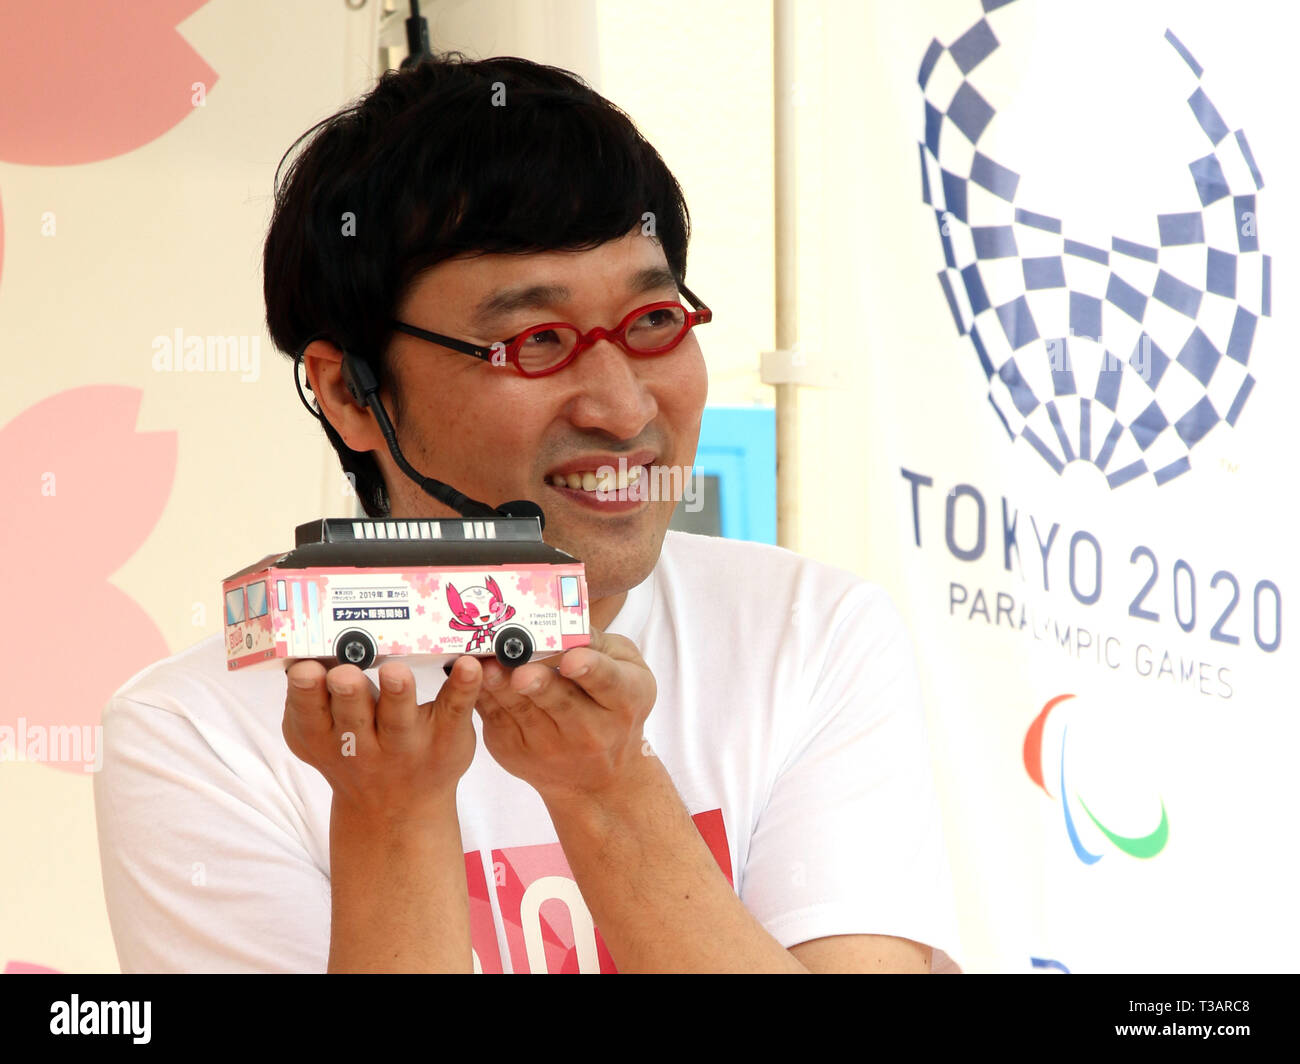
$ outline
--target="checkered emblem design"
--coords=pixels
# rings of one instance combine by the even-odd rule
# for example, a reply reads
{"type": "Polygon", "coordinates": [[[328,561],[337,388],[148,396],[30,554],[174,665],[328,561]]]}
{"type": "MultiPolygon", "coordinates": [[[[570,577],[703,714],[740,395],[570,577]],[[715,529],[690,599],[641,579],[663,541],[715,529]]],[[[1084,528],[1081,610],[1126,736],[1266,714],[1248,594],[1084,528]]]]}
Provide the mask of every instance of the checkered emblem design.
{"type": "MultiPolygon", "coordinates": [[[[924,97],[924,138],[919,142],[923,201],[935,211],[945,265],[937,277],[960,334],[968,338],[989,382],[989,400],[1012,440],[1022,436],[1059,475],[1070,462],[1087,461],[1101,470],[1112,490],[1149,472],[1159,486],[1190,469],[1189,453],[1221,420],[1234,427],[1256,381],[1247,368],[1259,318],[1270,315],[1271,260],[1258,245],[1256,194],[1264,185],[1242,129],[1231,131],[1201,87],[1202,68],[1171,31],[1164,36],[1186,65],[1187,121],[1196,121],[1208,141],[1206,153],[1188,162],[1189,187],[1199,200],[1199,210],[1157,214],[1158,247],[1113,236],[1107,249],[1071,238],[1070,222],[1049,212],[1052,205],[1016,202],[1019,174],[978,150],[996,110],[969,79],[1000,44],[985,17],[946,47],[933,39],[921,63],[918,80],[924,97]]],[[[1014,0],[982,0],[985,14],[1014,0]]]]}

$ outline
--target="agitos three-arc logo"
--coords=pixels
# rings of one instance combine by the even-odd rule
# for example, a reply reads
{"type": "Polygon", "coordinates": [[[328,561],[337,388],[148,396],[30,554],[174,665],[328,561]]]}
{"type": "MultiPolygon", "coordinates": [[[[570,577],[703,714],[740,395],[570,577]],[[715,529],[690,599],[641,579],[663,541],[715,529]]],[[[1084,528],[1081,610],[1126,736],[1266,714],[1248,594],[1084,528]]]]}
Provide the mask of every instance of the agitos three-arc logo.
{"type": "MultiPolygon", "coordinates": [[[[1075,854],[1084,863],[1090,865],[1100,860],[1103,854],[1090,852],[1081,841],[1071,809],[1071,798],[1066,779],[1066,754],[1068,747],[1068,724],[1061,729],[1059,765],[1055,758],[1045,766],[1043,738],[1048,715],[1060,704],[1076,696],[1064,693],[1050,700],[1032,722],[1026,734],[1023,750],[1024,763],[1029,776],[1050,798],[1060,798],[1067,835],[1075,854]],[[1054,796],[1045,780],[1045,768],[1051,771],[1059,792],[1054,796]]],[[[1165,808],[1161,799],[1159,823],[1150,834],[1133,837],[1121,835],[1107,827],[1090,810],[1081,794],[1075,793],[1072,798],[1102,834],[1120,851],[1137,858],[1150,858],[1161,852],[1168,839],[1169,824],[1165,808]]]]}

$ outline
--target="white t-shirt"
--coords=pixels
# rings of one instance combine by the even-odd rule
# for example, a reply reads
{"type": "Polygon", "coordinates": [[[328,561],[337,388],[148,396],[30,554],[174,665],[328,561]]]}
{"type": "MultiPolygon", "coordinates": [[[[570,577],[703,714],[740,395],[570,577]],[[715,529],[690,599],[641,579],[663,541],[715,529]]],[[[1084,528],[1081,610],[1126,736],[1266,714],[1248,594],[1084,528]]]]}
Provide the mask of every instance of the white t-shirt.
{"type": "MultiPolygon", "coordinates": [[[[608,629],[634,641],[656,678],[658,696],[644,733],[744,905],[783,947],[830,935],[879,934],[904,937],[934,947],[934,970],[951,971],[961,964],[961,952],[912,643],[886,591],[851,574],[774,546],[668,531],[655,570],[629,596],[608,629]]],[[[219,634],[139,672],[116,692],[104,712],[104,764],[93,780],[103,875],[112,932],[124,972],[325,972],[330,938],[329,822],[332,791],[322,775],[289,752],[281,732],[287,678],[280,664],[228,673],[219,634]]],[[[490,758],[476,713],[477,753],[458,790],[476,967],[484,972],[615,970],[579,893],[540,796],[490,758]]],[[[446,678],[440,664],[414,664],[418,702],[431,701],[446,678]]]]}

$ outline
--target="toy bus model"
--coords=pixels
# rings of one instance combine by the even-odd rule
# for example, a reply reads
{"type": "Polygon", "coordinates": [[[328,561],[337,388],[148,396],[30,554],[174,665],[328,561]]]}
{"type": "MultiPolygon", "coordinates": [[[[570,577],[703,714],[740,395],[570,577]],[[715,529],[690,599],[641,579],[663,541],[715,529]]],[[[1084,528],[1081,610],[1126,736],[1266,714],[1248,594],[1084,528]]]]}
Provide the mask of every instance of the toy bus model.
{"type": "Polygon", "coordinates": [[[226,652],[229,670],[280,660],[311,658],[368,669],[381,659],[402,656],[434,656],[446,665],[460,655],[495,656],[507,668],[590,642],[588,600],[583,563],[542,541],[540,524],[536,517],[499,517],[490,519],[320,519],[297,526],[295,549],[264,558],[223,580],[226,652]]]}

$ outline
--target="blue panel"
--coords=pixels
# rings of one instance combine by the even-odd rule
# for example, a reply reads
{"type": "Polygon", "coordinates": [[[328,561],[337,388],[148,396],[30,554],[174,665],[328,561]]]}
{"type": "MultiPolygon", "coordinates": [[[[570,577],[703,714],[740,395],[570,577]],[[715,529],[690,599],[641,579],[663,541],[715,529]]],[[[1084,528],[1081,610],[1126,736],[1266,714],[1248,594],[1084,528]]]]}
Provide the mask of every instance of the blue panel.
{"type": "Polygon", "coordinates": [[[1099,469],[1104,470],[1109,462],[1115,447],[1122,434],[1122,425],[1116,420],[1108,432],[1095,462],[1099,469]]]}
{"type": "Polygon", "coordinates": [[[973,158],[970,177],[972,181],[1008,202],[1013,201],[1020,177],[1014,172],[993,161],[981,153],[976,152],[973,158]]]}
{"type": "Polygon", "coordinates": [[[939,271],[938,278],[940,283],[958,332],[961,336],[967,332],[961,317],[959,306],[950,282],[947,271],[939,271]]]}
{"type": "Polygon", "coordinates": [[[1203,69],[1187,49],[1172,32],[1170,29],[1166,29],[1165,37],[1184,60],[1194,73],[1197,78],[1201,77],[1203,69]]]}
{"type": "Polygon", "coordinates": [[[997,307],[996,311],[1012,349],[1017,350],[1039,338],[1039,333],[1033,318],[1026,298],[1022,296],[1011,302],[997,307]]]}
{"type": "Polygon", "coordinates": [[[1153,263],[1158,261],[1158,251],[1154,248],[1117,237],[1112,237],[1112,250],[1130,257],[1139,258],[1153,263]]]}
{"type": "Polygon", "coordinates": [[[967,82],[963,81],[953,98],[946,115],[972,143],[977,142],[994,114],[993,107],[967,82]]]}
{"type": "Polygon", "coordinates": [[[1053,401],[1049,401],[1045,405],[1048,416],[1062,449],[1066,463],[1074,461],[1075,457],[1071,444],[1062,424],[1059,413],[1053,401]]]}
{"type": "Polygon", "coordinates": [[[1192,332],[1176,360],[1191,372],[1202,385],[1207,385],[1221,357],[1218,351],[1205,333],[1198,326],[1192,332]]]}
{"type": "Polygon", "coordinates": [[[942,114],[927,100],[925,104],[925,145],[937,160],[942,124],[942,114]]]}
{"type": "Polygon", "coordinates": [[[1064,253],[1078,257],[1085,258],[1106,266],[1109,262],[1109,254],[1106,250],[1100,249],[1084,243],[1072,240],[1067,238],[1064,243],[1064,253]]]}
{"type": "Polygon", "coordinates": [[[1006,226],[972,227],[971,232],[977,259],[990,259],[1017,256],[1018,252],[1012,227],[1006,226]]]}
{"type": "Polygon", "coordinates": [[[1109,278],[1106,296],[1106,300],[1119,308],[1137,321],[1142,322],[1147,300],[1145,296],[1123,280],[1112,273],[1109,278]]]}
{"type": "Polygon", "coordinates": [[[1202,291],[1189,285],[1163,270],[1158,273],[1153,295],[1156,299],[1191,318],[1195,318],[1200,306],[1202,291]]]}
{"type": "Polygon", "coordinates": [[[922,90],[924,90],[935,65],[944,50],[936,38],[932,40],[923,58],[918,75],[918,82],[922,90]]]}
{"type": "Polygon", "coordinates": [[[1051,256],[1047,257],[1026,258],[1021,261],[1026,288],[1030,290],[1065,287],[1066,282],[1063,270],[1063,262],[1061,256],[1051,256]]]}
{"type": "Polygon", "coordinates": [[[1159,487],[1168,481],[1190,469],[1190,462],[1187,456],[1183,457],[1154,472],[1153,477],[1159,487]]]}
{"type": "Polygon", "coordinates": [[[1234,196],[1234,212],[1240,252],[1258,251],[1256,203],[1254,195],[1234,196]]]}
{"type": "Polygon", "coordinates": [[[1178,435],[1189,448],[1197,443],[1220,419],[1209,398],[1205,396],[1176,422],[1174,427],[1178,435]]]}
{"type": "Polygon", "coordinates": [[[1256,316],[1242,307],[1238,305],[1226,351],[1227,355],[1243,365],[1247,365],[1257,320],[1256,316]]]}
{"type": "Polygon", "coordinates": [[[1054,395],[1075,395],[1077,391],[1074,377],[1066,337],[1047,340],[1046,345],[1049,357],[1049,364],[1053,383],[1054,395]]]}
{"type": "Polygon", "coordinates": [[[1187,245],[1204,242],[1203,215],[1198,211],[1181,213],[1159,214],[1157,218],[1161,246],[1187,245]]]}
{"type": "Polygon", "coordinates": [[[1140,337],[1129,360],[1130,365],[1152,390],[1156,389],[1171,360],[1145,332],[1140,337]]]}
{"type": "Polygon", "coordinates": [[[992,364],[986,349],[979,334],[978,328],[972,325],[969,335],[972,343],[975,348],[978,358],[987,378],[991,378],[993,371],[992,364]]]}
{"type": "Polygon", "coordinates": [[[1053,469],[1058,475],[1062,473],[1065,465],[1060,459],[1038,436],[1030,427],[1026,426],[1023,431],[1023,437],[1053,469]]]}
{"type": "Polygon", "coordinates": [[[955,217],[964,222],[968,221],[966,180],[941,168],[941,180],[945,206],[955,217]]]}
{"type": "Polygon", "coordinates": [[[1141,475],[1147,468],[1144,461],[1140,459],[1113,473],[1107,475],[1108,486],[1113,489],[1141,475]]]}
{"type": "Polygon", "coordinates": [[[976,263],[972,263],[962,269],[961,274],[974,315],[978,315],[989,308],[990,304],[976,263]]]}
{"type": "Polygon", "coordinates": [[[946,264],[951,268],[956,268],[955,255],[950,235],[945,234],[946,225],[942,211],[935,209],[935,215],[946,264]]]}
{"type": "Polygon", "coordinates": [[[1248,373],[1231,405],[1229,411],[1224,420],[1230,425],[1234,426],[1244,404],[1253,387],[1254,378],[1248,373]]]}
{"type": "Polygon", "coordinates": [[[1015,213],[1015,219],[1017,223],[1055,233],[1060,234],[1062,230],[1061,220],[1019,208],[1017,208],[1015,213]]]}
{"type": "Polygon", "coordinates": [[[1196,186],[1202,205],[1207,206],[1229,194],[1227,182],[1220,163],[1215,155],[1212,153],[1189,164],[1189,168],[1196,186]]]}
{"type": "Polygon", "coordinates": [[[1069,328],[1074,335],[1099,340],[1101,333],[1101,301],[1094,297],[1071,290],[1069,308],[1069,328]]]}
{"type": "Polygon", "coordinates": [[[986,396],[990,404],[993,408],[1007,433],[1010,440],[1014,441],[1015,435],[1008,422],[1005,415],[994,399],[991,393],[986,396]]]}
{"type": "Polygon", "coordinates": [[[1237,130],[1235,136],[1239,147],[1246,161],[1257,189],[1263,189],[1262,175],[1258,169],[1252,153],[1245,136],[1244,130],[1237,130]]]}
{"type": "Polygon", "coordinates": [[[1168,426],[1168,422],[1157,402],[1152,401],[1144,411],[1140,413],[1130,426],[1130,431],[1142,450],[1148,449],[1158,435],[1168,426]]]}
{"type": "Polygon", "coordinates": [[[998,374],[1006,386],[1015,405],[1021,416],[1028,416],[1038,405],[1038,401],[1020,373],[1014,359],[1010,359],[998,370],[998,374]]]}
{"type": "Polygon", "coordinates": [[[1198,87],[1189,99],[1188,103],[1202,128],[1210,139],[1212,144],[1217,145],[1229,132],[1228,128],[1202,88],[1198,87]]]}
{"type": "Polygon", "coordinates": [[[1236,298],[1236,255],[1210,247],[1207,251],[1207,271],[1206,290],[1229,298],[1236,298]]]}
{"type": "Polygon", "coordinates": [[[973,69],[998,47],[999,43],[986,20],[982,19],[949,46],[949,50],[964,76],[973,69]]]}
{"type": "Polygon", "coordinates": [[[776,543],[776,479],[775,410],[770,407],[736,407],[708,406],[703,413],[695,466],[700,475],[719,476],[722,531],[724,537],[772,544],[776,543]]]}
{"type": "MultiPolygon", "coordinates": [[[[1115,413],[1123,374],[1116,369],[1104,368],[1098,375],[1094,398],[1100,403],[1115,413]]],[[[1108,351],[1105,358],[1104,367],[1108,367],[1113,364],[1108,351]]]]}

